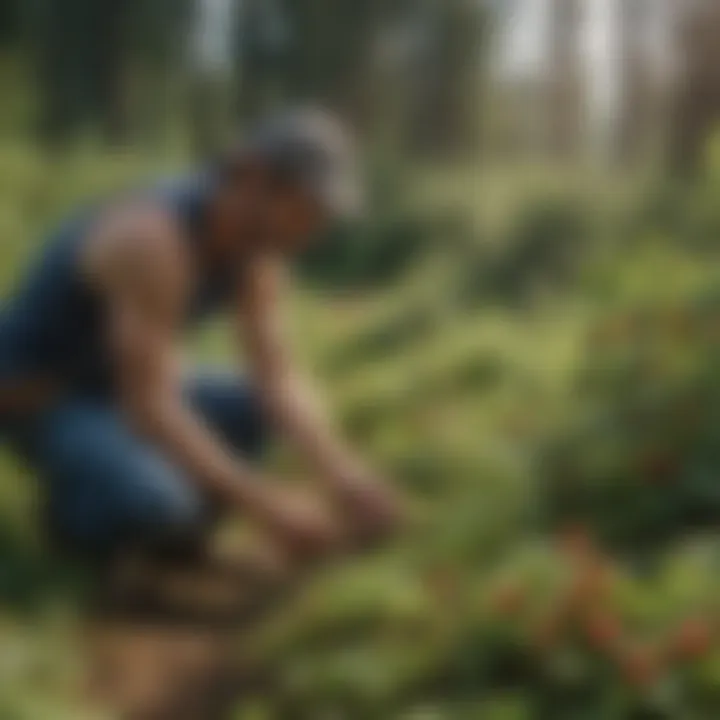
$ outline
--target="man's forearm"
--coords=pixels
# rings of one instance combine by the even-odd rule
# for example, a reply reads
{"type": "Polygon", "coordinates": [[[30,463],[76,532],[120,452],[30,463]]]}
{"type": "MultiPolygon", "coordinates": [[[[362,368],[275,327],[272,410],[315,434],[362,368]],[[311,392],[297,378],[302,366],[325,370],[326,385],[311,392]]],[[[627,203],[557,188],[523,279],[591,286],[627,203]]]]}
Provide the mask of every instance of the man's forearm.
{"type": "Polygon", "coordinates": [[[235,508],[243,510],[245,515],[273,533],[276,540],[281,541],[280,550],[288,552],[291,558],[313,557],[326,551],[339,537],[334,521],[319,506],[302,501],[300,496],[285,496],[273,491],[273,484],[259,481],[248,467],[235,459],[193,413],[178,401],[171,401],[166,406],[156,407],[145,418],[148,433],[168,451],[209,494],[235,508]]]}
{"type": "Polygon", "coordinates": [[[131,410],[132,419],[141,432],[162,446],[171,457],[181,465],[191,479],[199,484],[210,494],[222,501],[233,505],[251,507],[255,504],[258,485],[251,469],[227,451],[198,418],[180,400],[168,399],[153,399],[131,410]]]}
{"type": "Polygon", "coordinates": [[[362,463],[351,449],[334,430],[319,406],[313,402],[311,396],[303,394],[301,385],[300,390],[288,391],[275,396],[276,406],[275,411],[283,416],[277,418],[302,452],[319,474],[319,479],[325,483],[338,508],[349,521],[353,540],[361,546],[378,541],[396,530],[402,520],[403,513],[399,497],[373,472],[362,463]]]}
{"type": "Polygon", "coordinates": [[[320,473],[322,478],[331,481],[339,477],[362,473],[361,463],[350,447],[336,431],[326,414],[314,395],[302,381],[294,381],[279,385],[273,385],[268,388],[265,395],[270,412],[289,440],[304,456],[316,471],[320,473]]]}

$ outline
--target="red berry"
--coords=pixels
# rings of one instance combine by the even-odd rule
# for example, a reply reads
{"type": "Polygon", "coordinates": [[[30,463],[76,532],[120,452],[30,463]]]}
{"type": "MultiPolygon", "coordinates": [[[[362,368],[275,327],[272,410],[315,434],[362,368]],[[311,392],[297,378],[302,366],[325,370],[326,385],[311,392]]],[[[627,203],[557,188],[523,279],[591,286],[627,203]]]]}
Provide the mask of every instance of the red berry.
{"type": "Polygon", "coordinates": [[[677,477],[679,470],[679,460],[669,452],[659,450],[654,452],[649,453],[640,459],[639,469],[642,479],[651,484],[664,484],[673,480],[677,477]]]}
{"type": "Polygon", "coordinates": [[[713,630],[709,622],[696,618],[685,620],[672,639],[670,644],[673,657],[683,660],[694,660],[704,656],[711,651],[713,644],[713,630]]]}
{"type": "Polygon", "coordinates": [[[460,587],[460,580],[457,571],[451,567],[440,567],[430,570],[425,576],[424,583],[429,593],[435,598],[445,601],[453,601],[461,594],[460,587]]]}
{"type": "Polygon", "coordinates": [[[569,557],[575,559],[585,559],[595,553],[595,546],[589,527],[581,523],[573,523],[562,529],[558,535],[559,550],[569,557]]]}
{"type": "Polygon", "coordinates": [[[610,568],[598,558],[589,557],[583,563],[577,567],[569,589],[568,601],[571,608],[585,608],[606,598],[610,589],[611,575],[610,568]]]}
{"type": "Polygon", "coordinates": [[[558,645],[561,640],[565,616],[562,612],[555,611],[542,618],[531,628],[530,635],[531,644],[539,651],[544,652],[551,650],[558,645]]]}
{"type": "Polygon", "coordinates": [[[640,689],[645,689],[655,684],[661,677],[663,670],[661,656],[656,652],[648,648],[641,647],[625,651],[619,658],[619,664],[624,678],[631,686],[640,689]]]}
{"type": "Polygon", "coordinates": [[[490,600],[491,608],[500,615],[507,616],[517,615],[524,607],[527,599],[525,590],[519,584],[509,583],[496,589],[492,594],[490,600]]]}
{"type": "Polygon", "coordinates": [[[623,630],[622,625],[618,618],[606,610],[594,610],[586,619],[584,626],[584,632],[591,646],[597,650],[604,651],[610,650],[616,648],[622,637],[623,630]]]}

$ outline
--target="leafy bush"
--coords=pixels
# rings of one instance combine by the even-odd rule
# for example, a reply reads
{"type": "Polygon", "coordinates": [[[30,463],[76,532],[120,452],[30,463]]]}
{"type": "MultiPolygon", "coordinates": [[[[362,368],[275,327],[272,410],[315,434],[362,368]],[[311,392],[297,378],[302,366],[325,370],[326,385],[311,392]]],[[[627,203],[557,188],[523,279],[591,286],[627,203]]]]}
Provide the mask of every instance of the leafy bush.
{"type": "MultiPolygon", "coordinates": [[[[720,380],[717,371],[720,307],[715,266],[686,237],[714,239],[713,181],[657,202],[655,220],[639,212],[593,268],[602,238],[601,205],[587,207],[570,192],[521,206],[502,239],[480,246],[472,231],[452,217],[428,220],[429,210],[412,208],[392,178],[382,189],[379,219],[343,245],[321,251],[306,271],[324,287],[362,287],[396,279],[420,257],[459,239],[470,241],[441,268],[428,261],[428,273],[374,293],[319,300],[299,293],[299,327],[349,429],[427,513],[423,527],[380,556],[334,568],[268,623],[237,635],[237,647],[249,676],[239,688],[237,718],[338,718],[342,720],[625,720],[629,718],[715,718],[720,707],[717,542],[687,538],[717,526],[720,499],[715,470],[720,460],[720,380]],[[500,308],[468,309],[480,298],[517,306],[533,297],[537,285],[553,289],[552,312],[516,313],[500,308]],[[543,526],[534,524],[541,503],[543,526]]],[[[68,695],[71,646],[52,631],[71,625],[46,609],[73,594],[64,572],[37,550],[25,511],[30,490],[20,469],[3,464],[0,592],[3,596],[2,646],[25,648],[29,663],[0,670],[0,717],[61,717],[53,702],[68,695]],[[32,614],[35,630],[20,623],[17,606],[32,614]]],[[[144,173],[139,160],[73,157],[54,168],[32,152],[16,148],[0,155],[0,229],[10,241],[2,245],[2,282],[10,282],[44,226],[75,200],[144,173]]],[[[218,347],[214,334],[207,345],[212,355],[218,347]]]]}
{"type": "Polygon", "coordinates": [[[302,708],[301,718],[330,708],[342,718],[399,718],[410,708],[433,708],[438,718],[467,717],[464,713],[497,706],[499,719],[502,698],[510,699],[518,717],[576,720],[579,716],[612,719],[641,717],[674,718],[689,707],[701,711],[715,707],[718,680],[717,617],[713,608],[717,582],[711,570],[714,548],[700,545],[679,551],[665,563],[652,584],[638,580],[598,550],[582,529],[572,528],[551,542],[520,544],[493,573],[476,575],[458,563],[419,567],[412,574],[387,564],[384,571],[366,569],[363,579],[331,581],[282,628],[275,626],[263,646],[264,669],[283,690],[283,699],[272,707],[302,708]]]}
{"type": "Polygon", "coordinates": [[[657,304],[644,308],[635,306],[608,314],[589,330],[586,360],[577,380],[578,408],[546,449],[545,470],[548,480],[548,498],[554,513],[561,517],[586,517],[607,540],[633,550],[654,549],[682,534],[717,525],[720,514],[720,489],[715,472],[720,460],[720,382],[717,375],[720,298],[716,293],[691,297],[681,303],[657,304]]]}
{"type": "Polygon", "coordinates": [[[465,294],[468,300],[489,298],[512,304],[523,304],[535,297],[538,290],[548,289],[559,290],[565,289],[576,280],[592,246],[594,224],[588,207],[579,197],[550,195],[538,197],[523,208],[505,236],[478,254],[474,263],[465,272],[465,294]]]}
{"type": "Polygon", "coordinates": [[[336,229],[306,255],[301,264],[305,276],[316,285],[335,290],[372,289],[396,281],[430,250],[450,246],[468,232],[461,214],[419,207],[411,196],[412,179],[403,171],[395,167],[383,167],[374,174],[373,191],[368,203],[371,210],[367,218],[336,229]]]}

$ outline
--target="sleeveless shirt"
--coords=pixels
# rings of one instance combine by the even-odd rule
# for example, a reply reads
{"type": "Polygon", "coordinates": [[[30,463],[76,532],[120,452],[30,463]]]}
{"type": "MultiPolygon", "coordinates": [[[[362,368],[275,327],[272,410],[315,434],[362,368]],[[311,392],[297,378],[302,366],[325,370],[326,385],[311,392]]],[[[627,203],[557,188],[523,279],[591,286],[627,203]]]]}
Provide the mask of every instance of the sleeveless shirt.
{"type": "MultiPolygon", "coordinates": [[[[81,270],[82,249],[100,212],[117,197],[82,209],[64,221],[50,236],[18,288],[0,309],[0,385],[12,384],[13,378],[48,378],[73,391],[95,394],[111,394],[114,388],[112,365],[105,338],[107,325],[103,299],[88,283],[81,270]]],[[[150,197],[164,206],[179,222],[189,243],[196,247],[202,242],[203,221],[212,189],[212,178],[208,175],[193,175],[159,183],[155,186],[130,193],[130,197],[150,197]]],[[[199,264],[200,275],[196,295],[190,304],[188,323],[196,322],[223,306],[233,288],[228,271],[209,271],[199,264]]]]}

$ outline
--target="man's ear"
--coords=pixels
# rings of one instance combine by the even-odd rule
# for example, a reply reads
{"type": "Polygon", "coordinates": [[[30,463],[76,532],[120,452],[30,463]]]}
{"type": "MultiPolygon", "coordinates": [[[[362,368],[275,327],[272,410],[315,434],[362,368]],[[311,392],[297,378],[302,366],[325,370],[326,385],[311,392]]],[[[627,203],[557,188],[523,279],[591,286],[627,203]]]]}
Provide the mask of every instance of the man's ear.
{"type": "Polygon", "coordinates": [[[264,191],[275,192],[283,186],[275,171],[266,163],[259,159],[248,164],[248,177],[253,186],[264,191]]]}
{"type": "Polygon", "coordinates": [[[267,183],[269,174],[262,160],[251,155],[247,154],[240,157],[219,156],[212,161],[210,166],[213,173],[223,184],[232,187],[249,184],[255,187],[267,183]]]}
{"type": "Polygon", "coordinates": [[[272,182],[272,174],[267,164],[262,159],[251,156],[247,156],[240,161],[236,161],[230,169],[228,179],[235,184],[247,184],[256,188],[270,186],[272,182]]]}

